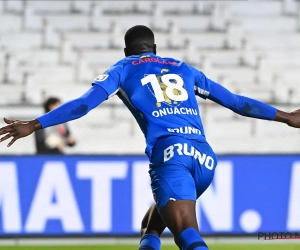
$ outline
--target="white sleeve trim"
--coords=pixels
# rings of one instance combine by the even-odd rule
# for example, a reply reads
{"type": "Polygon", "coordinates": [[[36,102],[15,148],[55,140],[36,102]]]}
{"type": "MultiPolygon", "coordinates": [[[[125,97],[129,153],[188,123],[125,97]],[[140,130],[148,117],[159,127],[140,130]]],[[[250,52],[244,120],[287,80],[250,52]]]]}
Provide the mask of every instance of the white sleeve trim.
{"type": "Polygon", "coordinates": [[[108,96],[108,98],[111,98],[112,97],[118,92],[120,88],[118,88],[118,89],[108,96]]]}

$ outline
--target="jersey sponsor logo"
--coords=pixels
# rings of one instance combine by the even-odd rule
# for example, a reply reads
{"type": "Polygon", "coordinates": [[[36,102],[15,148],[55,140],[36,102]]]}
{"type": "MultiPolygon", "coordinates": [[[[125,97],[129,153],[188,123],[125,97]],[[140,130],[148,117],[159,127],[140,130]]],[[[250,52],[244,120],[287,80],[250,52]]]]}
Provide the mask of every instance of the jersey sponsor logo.
{"type": "Polygon", "coordinates": [[[197,116],[198,114],[197,109],[190,108],[184,107],[176,108],[178,107],[173,107],[169,108],[164,108],[157,110],[156,110],[152,112],[152,116],[156,117],[160,117],[168,115],[170,115],[174,114],[174,115],[178,114],[189,115],[193,115],[197,116]]]}
{"type": "Polygon", "coordinates": [[[133,66],[135,66],[145,63],[156,63],[170,65],[178,65],[178,62],[172,61],[168,61],[164,59],[155,58],[155,57],[150,58],[146,57],[147,58],[141,58],[138,60],[134,60],[131,62],[133,66]]]}
{"type": "Polygon", "coordinates": [[[102,82],[100,81],[105,81],[108,77],[110,75],[104,74],[99,75],[95,80],[98,81],[102,82]]]}
{"type": "Polygon", "coordinates": [[[203,153],[204,154],[202,154],[192,146],[190,148],[187,143],[181,144],[182,143],[177,143],[175,144],[170,146],[164,150],[164,162],[165,162],[173,158],[175,154],[176,154],[180,156],[184,156],[182,155],[193,157],[199,161],[200,165],[203,165],[208,169],[212,171],[215,165],[213,157],[207,155],[203,153]]]}
{"type": "Polygon", "coordinates": [[[189,134],[197,134],[201,135],[201,131],[199,129],[188,126],[184,126],[186,127],[174,128],[167,128],[168,132],[174,133],[189,134]]]}

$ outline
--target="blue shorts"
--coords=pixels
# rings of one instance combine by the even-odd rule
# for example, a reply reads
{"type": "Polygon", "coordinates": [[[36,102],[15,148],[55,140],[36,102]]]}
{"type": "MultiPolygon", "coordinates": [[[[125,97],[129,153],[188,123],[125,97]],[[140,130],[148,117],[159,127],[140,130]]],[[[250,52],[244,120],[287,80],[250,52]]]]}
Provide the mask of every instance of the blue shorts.
{"type": "Polygon", "coordinates": [[[207,188],[211,184],[214,174],[215,168],[217,164],[217,159],[215,154],[208,143],[195,140],[191,140],[176,136],[170,136],[159,140],[153,149],[151,160],[149,173],[151,178],[151,186],[156,205],[160,212],[166,205],[169,200],[196,200],[207,188]]]}

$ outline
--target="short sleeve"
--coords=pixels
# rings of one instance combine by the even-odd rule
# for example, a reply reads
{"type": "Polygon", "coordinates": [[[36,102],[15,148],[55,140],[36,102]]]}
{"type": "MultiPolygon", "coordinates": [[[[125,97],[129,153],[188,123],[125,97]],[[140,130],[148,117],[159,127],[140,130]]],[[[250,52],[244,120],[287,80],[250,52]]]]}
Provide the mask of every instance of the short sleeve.
{"type": "Polygon", "coordinates": [[[209,79],[200,71],[193,67],[188,65],[188,66],[194,77],[195,83],[194,89],[196,94],[205,99],[209,96],[210,92],[211,84],[213,84],[213,81],[209,79]]]}
{"type": "Polygon", "coordinates": [[[120,62],[112,66],[107,70],[106,70],[104,74],[99,75],[92,83],[92,85],[97,85],[101,87],[107,92],[109,98],[115,95],[118,91],[119,90],[122,76],[123,64],[124,63],[120,62]]]}

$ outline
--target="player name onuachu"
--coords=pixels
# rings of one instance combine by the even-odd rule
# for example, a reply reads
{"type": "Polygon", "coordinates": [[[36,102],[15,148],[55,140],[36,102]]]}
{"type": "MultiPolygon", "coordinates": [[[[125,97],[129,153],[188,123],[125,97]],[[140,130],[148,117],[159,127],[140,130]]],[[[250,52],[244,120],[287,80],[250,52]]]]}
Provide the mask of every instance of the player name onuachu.
{"type": "Polygon", "coordinates": [[[151,63],[149,62],[163,64],[174,65],[178,65],[178,62],[172,61],[168,61],[163,59],[155,58],[142,58],[144,59],[134,60],[132,61],[132,65],[138,65],[144,63],[151,63]]]}
{"type": "Polygon", "coordinates": [[[156,110],[152,112],[152,116],[157,117],[159,117],[172,114],[176,114],[191,115],[198,115],[198,113],[196,109],[183,107],[179,108],[176,107],[172,108],[164,108],[157,110],[156,110]]]}

